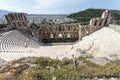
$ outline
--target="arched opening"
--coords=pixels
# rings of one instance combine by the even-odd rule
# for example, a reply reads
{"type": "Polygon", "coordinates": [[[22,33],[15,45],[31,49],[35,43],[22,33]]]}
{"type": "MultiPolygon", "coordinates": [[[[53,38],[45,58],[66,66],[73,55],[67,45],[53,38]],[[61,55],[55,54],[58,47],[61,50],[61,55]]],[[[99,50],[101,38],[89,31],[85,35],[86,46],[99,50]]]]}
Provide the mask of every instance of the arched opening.
{"type": "Polygon", "coordinates": [[[71,39],[71,36],[69,32],[67,35],[68,40],[70,37],[71,39]]]}
{"type": "Polygon", "coordinates": [[[58,34],[58,38],[62,38],[62,34],[58,34]]]}
{"type": "Polygon", "coordinates": [[[54,38],[53,34],[50,34],[50,38],[53,39],[54,38]]]}

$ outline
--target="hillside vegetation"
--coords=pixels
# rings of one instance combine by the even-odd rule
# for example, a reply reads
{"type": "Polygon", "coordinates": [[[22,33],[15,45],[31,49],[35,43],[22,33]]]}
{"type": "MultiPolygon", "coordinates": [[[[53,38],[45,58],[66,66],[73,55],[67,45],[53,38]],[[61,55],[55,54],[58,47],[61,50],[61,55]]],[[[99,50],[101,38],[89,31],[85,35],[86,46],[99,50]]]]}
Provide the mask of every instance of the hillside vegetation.
{"type": "Polygon", "coordinates": [[[39,57],[41,58],[22,58],[18,60],[11,62],[10,61],[10,65],[7,65],[1,68],[0,71],[0,80],[86,80],[96,80],[95,77],[101,78],[105,77],[107,78],[114,77],[118,77],[120,74],[120,68],[119,70],[120,65],[120,61],[116,61],[112,63],[109,63],[103,66],[98,65],[94,64],[89,61],[85,60],[88,58],[86,57],[80,57],[76,59],[77,63],[77,65],[78,66],[74,67],[74,63],[72,59],[68,60],[69,59],[64,59],[63,61],[55,60],[49,58],[45,58],[39,57]]]}
{"type": "MultiPolygon", "coordinates": [[[[90,19],[96,17],[94,18],[101,17],[102,13],[105,9],[86,9],[86,10],[75,13],[71,14],[68,16],[66,17],[72,18],[78,20],[78,22],[82,24],[82,25],[86,25],[89,24],[90,19]]],[[[111,10],[112,16],[115,21],[115,23],[120,25],[120,10],[111,10]]]]}

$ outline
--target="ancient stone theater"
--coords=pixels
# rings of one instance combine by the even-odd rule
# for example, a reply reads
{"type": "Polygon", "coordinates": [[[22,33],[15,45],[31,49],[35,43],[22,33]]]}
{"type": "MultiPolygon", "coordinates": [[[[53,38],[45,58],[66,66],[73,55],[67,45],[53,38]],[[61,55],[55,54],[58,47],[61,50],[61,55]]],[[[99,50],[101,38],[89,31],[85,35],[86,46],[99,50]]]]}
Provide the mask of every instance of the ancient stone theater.
{"type": "Polygon", "coordinates": [[[12,13],[5,15],[7,21],[9,25],[13,26],[15,28],[20,29],[29,33],[31,33],[31,37],[32,36],[36,37],[39,41],[46,42],[74,42],[82,39],[82,37],[86,36],[105,26],[109,26],[109,22],[110,23],[112,18],[111,15],[111,11],[107,10],[105,10],[102,15],[101,18],[92,18],[90,21],[89,25],[81,25],[78,23],[74,23],[64,24],[66,23],[60,24],[48,24],[40,25],[40,26],[36,28],[35,26],[30,26],[29,23],[27,16],[27,14],[25,13],[12,13]]]}

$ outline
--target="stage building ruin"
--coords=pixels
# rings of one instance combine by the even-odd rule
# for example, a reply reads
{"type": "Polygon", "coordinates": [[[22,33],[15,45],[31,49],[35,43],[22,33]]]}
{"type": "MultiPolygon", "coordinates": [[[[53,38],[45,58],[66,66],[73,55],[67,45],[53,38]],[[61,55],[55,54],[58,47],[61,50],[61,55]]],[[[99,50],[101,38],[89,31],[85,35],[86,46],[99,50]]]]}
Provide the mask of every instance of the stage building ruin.
{"type": "Polygon", "coordinates": [[[69,24],[47,24],[41,25],[37,28],[34,26],[30,27],[29,22],[27,18],[27,14],[23,13],[11,13],[7,15],[5,15],[7,21],[9,25],[13,26],[15,28],[25,30],[30,33],[37,38],[38,38],[39,41],[46,42],[68,42],[81,40],[82,38],[83,37],[92,33],[101,28],[105,26],[108,26],[111,21],[112,17],[111,16],[111,11],[107,10],[105,10],[102,15],[101,18],[92,18],[90,21],[89,25],[84,25],[84,26],[82,25],[73,23],[69,24]]]}
{"type": "Polygon", "coordinates": [[[81,35],[80,33],[80,35],[83,37],[90,34],[103,27],[109,26],[110,23],[112,18],[111,15],[111,11],[107,10],[105,10],[102,14],[101,18],[92,18],[90,21],[89,25],[82,26],[80,30],[81,35]]]}
{"type": "Polygon", "coordinates": [[[107,10],[105,10],[102,14],[101,18],[92,18],[90,21],[89,25],[94,26],[108,26],[110,23],[112,18],[111,15],[111,11],[107,10]]]}
{"type": "Polygon", "coordinates": [[[37,30],[31,29],[35,36],[37,36],[39,40],[43,41],[44,42],[65,42],[69,41],[67,42],[73,41],[71,42],[79,40],[79,35],[80,25],[78,24],[56,24],[58,25],[52,24],[54,25],[44,25],[40,26],[39,30],[35,31],[37,30]]]}
{"type": "Polygon", "coordinates": [[[29,23],[29,19],[28,21],[27,14],[25,13],[10,13],[6,15],[5,14],[6,21],[7,19],[8,24],[14,28],[21,29],[21,30],[30,32],[29,23]]]}

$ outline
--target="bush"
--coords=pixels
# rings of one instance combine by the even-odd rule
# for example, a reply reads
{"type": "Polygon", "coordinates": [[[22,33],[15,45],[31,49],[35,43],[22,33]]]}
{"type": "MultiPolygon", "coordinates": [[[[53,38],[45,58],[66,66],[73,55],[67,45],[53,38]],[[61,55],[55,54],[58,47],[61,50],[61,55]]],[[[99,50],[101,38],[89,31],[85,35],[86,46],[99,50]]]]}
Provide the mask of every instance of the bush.
{"type": "Polygon", "coordinates": [[[37,58],[34,63],[39,65],[37,66],[39,67],[46,68],[48,66],[52,66],[56,67],[57,65],[61,64],[61,61],[57,60],[52,60],[54,59],[39,57],[41,58],[37,58]]]}
{"type": "MultiPolygon", "coordinates": [[[[84,80],[86,79],[93,80],[93,78],[97,77],[101,77],[105,76],[108,77],[115,76],[119,76],[120,74],[120,60],[117,60],[111,63],[109,63],[103,66],[98,65],[90,62],[91,61],[85,60],[90,57],[80,57],[75,60],[83,62],[84,65],[78,65],[77,68],[74,68],[74,67],[72,59],[64,59],[63,61],[55,60],[49,58],[45,58],[41,57],[40,58],[36,58],[35,62],[34,63],[38,65],[37,68],[29,68],[21,72],[21,70],[17,69],[14,75],[16,80],[53,80],[53,77],[56,80],[84,80]],[[49,66],[53,68],[52,69],[48,69],[45,67],[49,66]],[[15,75],[16,73],[18,75],[15,75]],[[60,66],[59,68],[57,67],[60,66]]],[[[18,61],[19,63],[19,60],[18,61]]]]}

